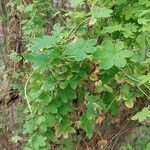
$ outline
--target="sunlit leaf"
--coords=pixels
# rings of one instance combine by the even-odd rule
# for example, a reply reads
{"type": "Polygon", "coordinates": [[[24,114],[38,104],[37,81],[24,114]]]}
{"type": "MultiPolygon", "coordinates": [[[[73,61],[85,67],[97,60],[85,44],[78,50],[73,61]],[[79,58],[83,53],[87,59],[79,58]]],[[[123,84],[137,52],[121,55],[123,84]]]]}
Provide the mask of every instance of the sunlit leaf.
{"type": "Polygon", "coordinates": [[[141,122],[147,119],[148,118],[150,118],[150,109],[148,107],[144,107],[142,110],[142,111],[139,112],[130,119],[135,120],[139,120],[139,122],[141,122]]]}
{"type": "Polygon", "coordinates": [[[92,16],[95,18],[106,18],[110,17],[113,11],[113,10],[110,9],[106,7],[102,7],[102,8],[97,9],[92,12],[92,16]]]}
{"type": "Polygon", "coordinates": [[[77,7],[79,5],[83,4],[84,0],[69,0],[69,2],[70,2],[72,7],[77,7]]]}

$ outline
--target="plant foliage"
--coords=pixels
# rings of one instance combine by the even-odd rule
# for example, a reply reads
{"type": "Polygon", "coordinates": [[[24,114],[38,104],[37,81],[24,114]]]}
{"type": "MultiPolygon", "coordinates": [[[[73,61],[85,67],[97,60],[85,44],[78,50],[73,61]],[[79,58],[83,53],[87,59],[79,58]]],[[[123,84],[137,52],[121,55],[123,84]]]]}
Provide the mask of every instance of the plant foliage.
{"type": "MultiPolygon", "coordinates": [[[[96,118],[100,115],[110,111],[113,115],[117,114],[119,103],[123,102],[128,109],[133,108],[137,97],[147,97],[149,100],[150,82],[149,72],[150,68],[150,2],[147,0],[134,0],[130,1],[124,0],[88,0],[87,2],[90,7],[89,11],[84,11],[83,6],[86,1],[78,0],[76,1],[70,0],[72,9],[71,13],[65,12],[63,16],[70,16],[65,20],[65,24],[55,24],[50,35],[45,35],[44,30],[44,19],[49,11],[56,15],[60,10],[55,9],[49,5],[47,0],[33,0],[32,4],[24,5],[18,0],[17,3],[19,11],[24,14],[23,27],[24,38],[27,44],[27,50],[24,54],[24,58],[31,64],[31,74],[27,79],[27,86],[25,87],[26,97],[31,107],[31,112],[27,111],[26,122],[24,126],[24,133],[28,134],[25,150],[49,150],[49,143],[55,142],[59,143],[60,139],[67,138],[76,133],[79,128],[86,132],[86,136],[90,138],[93,135],[96,118]],[[79,114],[79,110],[82,105],[82,109],[79,114]]],[[[149,112],[144,110],[132,118],[142,120],[147,116],[149,112]]]]}

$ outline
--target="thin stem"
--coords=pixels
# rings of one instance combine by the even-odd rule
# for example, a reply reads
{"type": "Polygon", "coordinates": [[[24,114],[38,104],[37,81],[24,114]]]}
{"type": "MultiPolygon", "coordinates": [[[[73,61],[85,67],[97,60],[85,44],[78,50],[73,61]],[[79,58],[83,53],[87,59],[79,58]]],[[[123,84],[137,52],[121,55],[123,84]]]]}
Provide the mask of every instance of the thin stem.
{"type": "MultiPolygon", "coordinates": [[[[64,39],[68,38],[70,36],[76,31],[78,27],[86,21],[87,20],[83,20],[82,22],[72,28],[66,36],[65,38],[64,36],[64,39]]],[[[62,40],[61,46],[64,42],[62,40]]]]}
{"type": "Polygon", "coordinates": [[[105,114],[106,114],[112,105],[115,100],[115,96],[119,93],[117,92],[116,92],[113,99],[110,104],[107,108],[105,112],[105,114]]]}
{"type": "Polygon", "coordinates": [[[34,72],[28,77],[28,78],[25,84],[24,90],[25,98],[27,102],[27,104],[29,108],[31,115],[32,113],[32,111],[30,103],[28,98],[27,91],[27,87],[30,80],[34,72]]]}
{"type": "Polygon", "coordinates": [[[148,99],[149,97],[138,85],[137,87],[148,99]]]}
{"type": "MultiPolygon", "coordinates": [[[[127,77],[136,82],[140,83],[141,81],[137,79],[136,79],[129,75],[122,69],[120,69],[127,77]]],[[[150,90],[150,87],[143,83],[141,84],[143,85],[148,89],[150,90]]]]}
{"type": "Polygon", "coordinates": [[[140,80],[136,79],[129,75],[122,69],[120,69],[127,77],[133,80],[133,81],[140,82],[140,80]]]}

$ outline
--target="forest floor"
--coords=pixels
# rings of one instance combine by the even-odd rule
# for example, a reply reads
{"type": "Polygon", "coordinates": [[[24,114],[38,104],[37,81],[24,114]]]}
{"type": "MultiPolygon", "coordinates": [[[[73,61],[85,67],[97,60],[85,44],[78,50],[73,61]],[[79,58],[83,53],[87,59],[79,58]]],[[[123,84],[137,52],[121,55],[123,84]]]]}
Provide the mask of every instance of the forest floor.
{"type": "MultiPolygon", "coordinates": [[[[150,142],[150,120],[147,120],[147,122],[139,123],[136,121],[134,121],[130,120],[130,119],[133,114],[133,110],[131,110],[127,108],[122,104],[120,107],[119,113],[120,115],[116,117],[108,116],[103,117],[105,118],[101,124],[96,126],[95,130],[95,134],[93,138],[90,140],[82,140],[82,144],[84,148],[79,149],[82,150],[84,150],[86,146],[87,150],[120,150],[120,146],[124,144],[124,143],[129,144],[130,142],[131,146],[133,146],[138,143],[135,142],[143,136],[144,135],[137,135],[142,131],[138,129],[141,127],[147,127],[149,130],[147,130],[147,140],[150,142]],[[130,139],[129,141],[128,136],[131,134],[135,135],[136,139],[133,139],[133,141],[130,139]]],[[[138,100],[138,101],[135,105],[138,111],[139,110],[140,111],[146,104],[148,102],[142,100],[138,100]]],[[[144,147],[143,150],[145,150],[144,147]]],[[[137,149],[132,149],[135,150],[137,149]]]]}

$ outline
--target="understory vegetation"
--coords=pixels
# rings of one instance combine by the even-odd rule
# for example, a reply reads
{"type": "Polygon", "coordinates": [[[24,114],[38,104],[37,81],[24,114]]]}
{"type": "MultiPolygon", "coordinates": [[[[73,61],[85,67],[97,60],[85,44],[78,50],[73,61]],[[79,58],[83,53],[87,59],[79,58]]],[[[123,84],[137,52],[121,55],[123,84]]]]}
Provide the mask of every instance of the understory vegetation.
{"type": "MultiPolygon", "coordinates": [[[[105,131],[112,120],[122,116],[124,122],[131,120],[137,121],[141,123],[148,121],[150,117],[150,110],[149,106],[150,94],[150,0],[75,0],[63,1],[58,5],[53,0],[34,0],[30,1],[24,0],[13,0],[8,3],[9,6],[15,6],[15,10],[19,13],[22,33],[22,43],[23,51],[18,53],[14,50],[10,55],[11,60],[20,67],[19,72],[15,71],[15,76],[13,88],[19,91],[22,99],[26,101],[26,108],[20,105],[21,113],[24,112],[21,124],[17,135],[11,139],[15,142],[22,142],[22,150],[73,150],[82,142],[85,149],[89,150],[87,141],[90,141],[99,132],[97,128],[101,128],[105,131]],[[124,118],[124,110],[129,112],[124,118]]],[[[140,138],[132,141],[135,137],[134,131],[131,135],[129,144],[121,146],[120,150],[145,150],[150,148],[149,129],[149,123],[146,124],[141,134],[146,131],[144,138],[140,138]],[[136,141],[140,142],[141,146],[136,146],[136,141]]],[[[108,141],[103,139],[100,134],[99,147],[94,150],[103,149],[107,149],[108,141]]]]}

